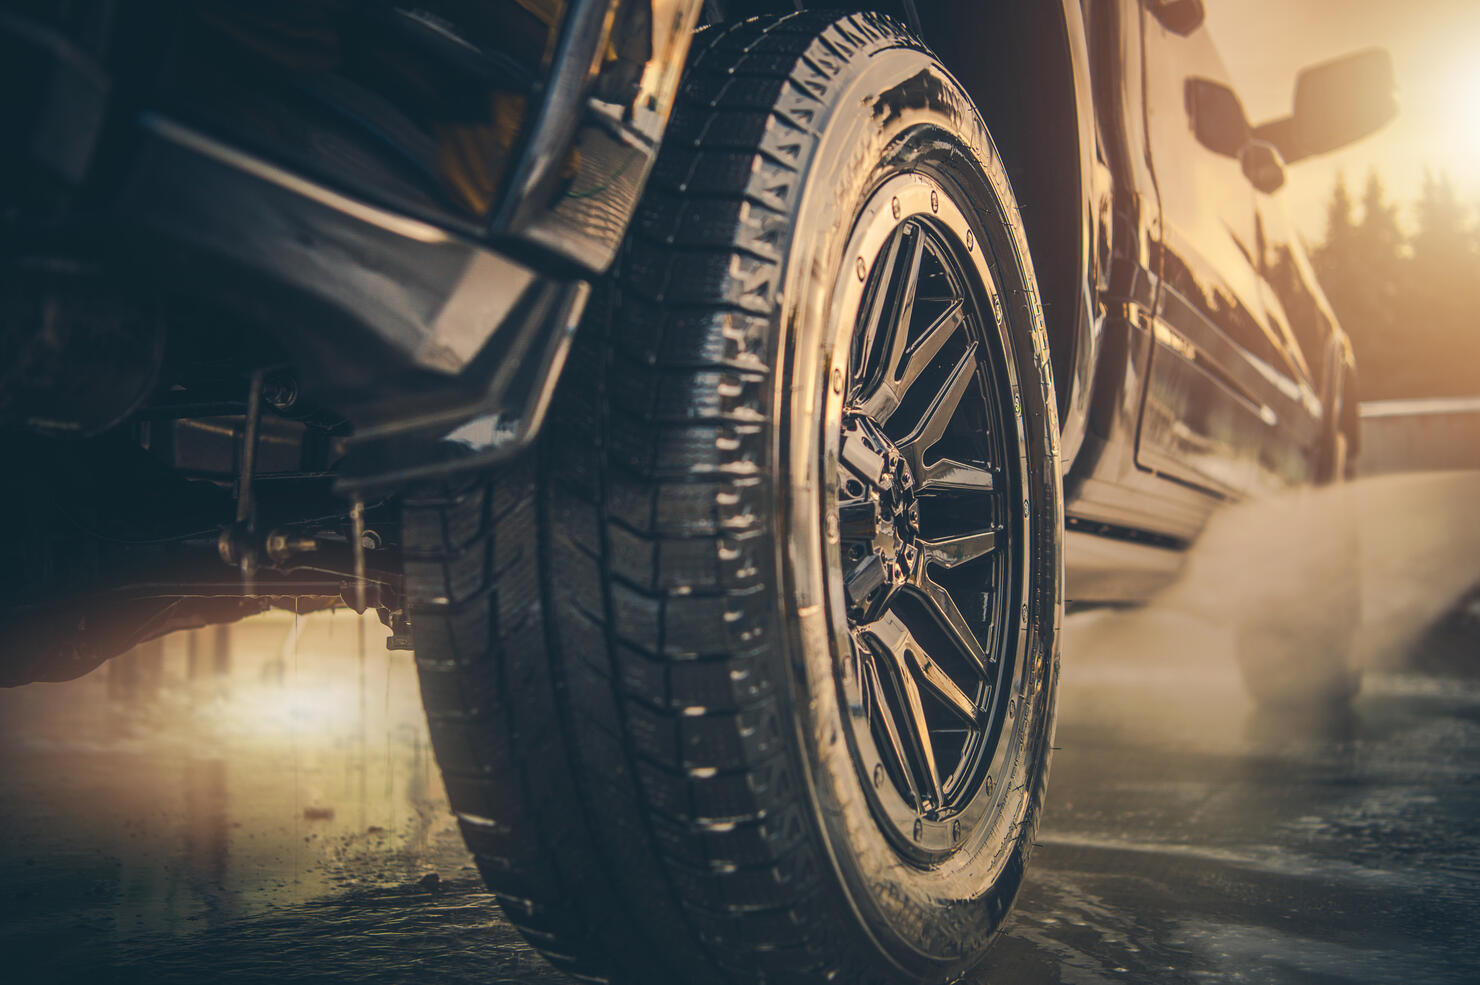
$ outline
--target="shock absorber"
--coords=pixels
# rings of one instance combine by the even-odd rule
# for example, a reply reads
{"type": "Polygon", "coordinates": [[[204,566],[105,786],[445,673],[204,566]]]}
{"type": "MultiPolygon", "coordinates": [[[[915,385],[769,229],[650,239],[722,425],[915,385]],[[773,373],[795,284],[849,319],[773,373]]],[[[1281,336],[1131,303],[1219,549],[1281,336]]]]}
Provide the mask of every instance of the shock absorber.
{"type": "Polygon", "coordinates": [[[234,523],[222,530],[218,542],[218,551],[223,561],[239,568],[243,581],[244,594],[252,594],[254,577],[258,561],[255,533],[255,508],[253,484],[255,476],[257,448],[261,414],[264,373],[259,369],[253,371],[250,378],[246,417],[244,425],[242,454],[240,458],[236,488],[236,507],[234,523]]]}

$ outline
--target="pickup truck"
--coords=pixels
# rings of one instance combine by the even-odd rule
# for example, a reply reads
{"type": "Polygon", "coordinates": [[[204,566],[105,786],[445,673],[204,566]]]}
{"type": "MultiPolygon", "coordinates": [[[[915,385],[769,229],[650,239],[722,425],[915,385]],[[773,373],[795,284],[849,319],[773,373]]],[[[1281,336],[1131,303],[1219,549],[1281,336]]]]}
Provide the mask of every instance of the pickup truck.
{"type": "MultiPolygon", "coordinates": [[[[981,964],[1021,884],[1045,805],[1064,606],[1139,603],[1163,586],[1221,504],[1344,477],[1357,441],[1354,359],[1279,198],[1288,167],[1366,136],[1395,114],[1391,60],[1374,49],[1304,70],[1287,118],[1249,121],[1206,27],[1203,0],[883,1],[836,12],[789,0],[2,0],[0,11],[0,427],[0,506],[16,523],[0,551],[1,683],[72,679],[142,641],[275,608],[377,611],[395,648],[414,650],[434,746],[467,844],[510,919],[552,963],[586,980],[637,983],[953,982],[981,964]]],[[[1357,684],[1336,635],[1298,676],[1258,646],[1244,654],[1250,691],[1269,702],[1341,701],[1357,684]]]]}

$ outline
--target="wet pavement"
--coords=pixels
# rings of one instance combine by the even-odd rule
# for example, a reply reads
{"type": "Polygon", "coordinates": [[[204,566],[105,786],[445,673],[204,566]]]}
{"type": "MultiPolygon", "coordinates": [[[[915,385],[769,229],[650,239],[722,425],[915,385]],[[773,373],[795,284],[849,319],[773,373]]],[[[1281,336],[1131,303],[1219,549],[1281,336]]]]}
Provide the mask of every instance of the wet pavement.
{"type": "Polygon", "coordinates": [[[1065,660],[1065,693],[1046,820],[1010,933],[994,955],[992,980],[1028,982],[1474,983],[1480,966],[1480,676],[1480,634],[1442,641],[1455,649],[1432,656],[1430,672],[1371,673],[1350,714],[1292,717],[1258,712],[1243,699],[1227,640],[1203,627],[1167,617],[1152,629],[1141,616],[1092,617],[1073,628],[1071,643],[1124,633],[1145,651],[1140,658],[1118,651],[1110,662],[1065,660]],[[1134,629],[1113,626],[1123,617],[1134,629]],[[1175,650],[1186,662],[1166,660],[1175,650]]]}
{"type": "MultiPolygon", "coordinates": [[[[120,660],[79,681],[0,693],[0,979],[12,982],[567,982],[524,946],[480,886],[453,828],[427,743],[409,656],[380,651],[382,631],[368,626],[362,652],[355,619],[343,616],[256,619],[223,638],[208,630],[120,660]]],[[[1479,619],[1463,613],[1413,645],[1425,658],[1372,674],[1350,714],[1319,719],[1262,715],[1243,699],[1226,632],[1178,613],[1090,613],[1071,617],[1066,633],[1060,725],[1046,820],[1017,909],[980,982],[1472,983],[1480,966],[1480,642],[1479,619]]]]}

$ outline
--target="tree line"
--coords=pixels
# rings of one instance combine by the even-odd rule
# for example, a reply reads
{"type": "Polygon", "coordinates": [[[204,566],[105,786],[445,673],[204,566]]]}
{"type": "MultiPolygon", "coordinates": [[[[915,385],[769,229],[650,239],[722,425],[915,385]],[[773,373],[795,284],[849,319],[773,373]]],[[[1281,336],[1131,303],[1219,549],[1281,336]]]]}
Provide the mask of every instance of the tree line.
{"type": "Polygon", "coordinates": [[[1480,395],[1480,224],[1458,200],[1447,176],[1426,175],[1414,212],[1413,233],[1407,232],[1377,173],[1369,172],[1362,195],[1359,214],[1343,176],[1338,174],[1328,206],[1326,238],[1312,253],[1313,266],[1336,315],[1351,338],[1357,357],[1360,400],[1441,396],[1480,395]]]}

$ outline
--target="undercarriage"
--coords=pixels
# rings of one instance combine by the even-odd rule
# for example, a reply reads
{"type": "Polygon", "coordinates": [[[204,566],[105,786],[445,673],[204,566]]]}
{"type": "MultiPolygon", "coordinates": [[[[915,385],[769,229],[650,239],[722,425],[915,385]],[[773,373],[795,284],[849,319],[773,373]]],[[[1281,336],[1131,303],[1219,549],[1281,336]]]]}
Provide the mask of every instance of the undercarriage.
{"type": "Polygon", "coordinates": [[[395,632],[390,645],[409,648],[400,591],[397,513],[387,496],[348,496],[333,487],[345,454],[346,420],[304,398],[299,380],[270,342],[185,305],[143,307],[96,275],[79,291],[80,273],[32,278],[27,296],[11,297],[3,332],[5,351],[19,354],[0,381],[0,444],[9,467],[0,479],[0,508],[14,522],[0,569],[8,644],[0,664],[0,685],[73,678],[139,643],[181,629],[237,620],[276,606],[304,612],[339,605],[375,609],[395,632]]]}

